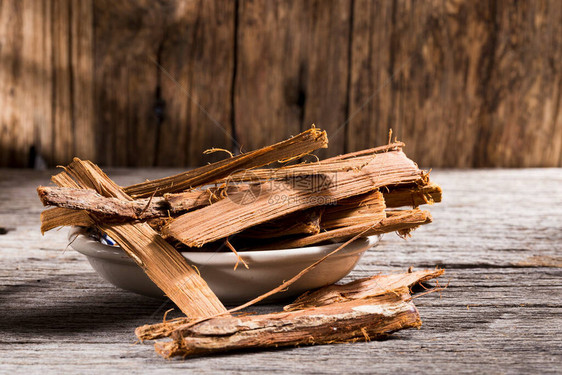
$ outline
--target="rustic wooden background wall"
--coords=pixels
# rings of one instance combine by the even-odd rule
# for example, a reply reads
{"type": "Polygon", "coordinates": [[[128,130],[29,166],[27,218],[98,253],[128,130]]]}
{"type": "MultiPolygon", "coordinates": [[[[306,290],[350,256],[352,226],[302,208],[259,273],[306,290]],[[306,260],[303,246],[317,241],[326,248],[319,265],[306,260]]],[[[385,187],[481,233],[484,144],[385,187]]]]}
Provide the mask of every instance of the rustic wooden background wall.
{"type": "Polygon", "coordinates": [[[204,149],[215,147],[246,151],[293,135],[313,123],[329,132],[331,154],[385,144],[389,127],[407,146],[407,153],[427,167],[562,166],[562,3],[558,0],[527,1],[413,0],[270,1],[192,0],[0,0],[0,166],[31,166],[40,155],[49,165],[66,164],[74,154],[107,165],[136,166],[173,166],[198,165],[223,155],[201,155],[204,149]]]}

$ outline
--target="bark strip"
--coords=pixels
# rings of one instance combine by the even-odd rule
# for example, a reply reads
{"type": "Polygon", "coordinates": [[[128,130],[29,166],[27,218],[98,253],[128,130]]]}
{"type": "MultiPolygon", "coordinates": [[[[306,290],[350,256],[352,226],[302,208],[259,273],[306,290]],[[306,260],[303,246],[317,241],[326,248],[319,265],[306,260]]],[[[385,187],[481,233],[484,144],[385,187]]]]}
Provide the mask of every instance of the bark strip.
{"type": "Polygon", "coordinates": [[[291,304],[284,307],[284,311],[291,311],[327,305],[372,297],[385,294],[401,288],[408,287],[439,277],[444,273],[444,269],[436,269],[432,270],[422,270],[410,272],[381,275],[377,275],[367,278],[360,279],[343,285],[331,285],[312,292],[308,292],[300,296],[291,304]]]}
{"type": "Polygon", "coordinates": [[[294,213],[281,218],[264,223],[248,229],[236,235],[236,238],[253,239],[264,239],[281,237],[299,234],[315,234],[319,233],[321,229],[320,224],[321,218],[325,207],[314,207],[309,209],[294,213]]]}
{"type": "Polygon", "coordinates": [[[386,207],[383,195],[379,190],[368,193],[352,197],[338,201],[338,205],[332,205],[326,206],[320,225],[322,230],[328,230],[362,224],[363,223],[372,225],[374,223],[380,221],[386,217],[384,211],[386,207]]]}
{"type": "Polygon", "coordinates": [[[407,288],[402,288],[391,293],[374,297],[301,310],[254,316],[215,318],[187,328],[179,328],[172,333],[173,342],[156,342],[155,351],[164,357],[200,355],[242,349],[287,346],[328,344],[346,342],[367,341],[400,329],[419,327],[421,323],[418,311],[411,301],[407,288]]]}
{"type": "Polygon", "coordinates": [[[407,206],[416,207],[425,204],[431,204],[441,202],[442,196],[442,190],[440,186],[433,182],[429,182],[429,183],[419,186],[400,188],[395,188],[384,192],[385,205],[390,208],[407,206]]]}
{"type": "Polygon", "coordinates": [[[302,179],[274,181],[258,185],[252,185],[250,190],[229,195],[228,199],[224,199],[210,206],[179,216],[164,228],[164,234],[175,238],[191,247],[200,247],[207,243],[226,237],[258,224],[298,211],[312,207],[326,204],[374,190],[382,186],[422,182],[425,177],[415,164],[400,151],[390,151],[376,155],[372,161],[358,172],[343,172],[335,174],[323,174],[319,176],[310,176],[302,179]]]}
{"type": "Polygon", "coordinates": [[[355,158],[342,160],[328,161],[323,160],[311,163],[304,163],[278,168],[268,168],[254,169],[250,171],[243,171],[231,175],[221,182],[251,182],[291,178],[301,176],[350,171],[358,171],[370,163],[374,155],[368,155],[355,158]]]}
{"type": "Polygon", "coordinates": [[[303,133],[281,142],[253,151],[172,176],[150,181],[144,182],[127,187],[124,191],[134,197],[147,197],[154,194],[158,196],[167,193],[176,192],[203,185],[225,178],[237,171],[254,168],[270,164],[274,162],[298,157],[320,148],[326,148],[328,143],[327,136],[325,132],[315,128],[311,128],[303,133]]]}
{"type": "Polygon", "coordinates": [[[163,198],[145,199],[130,201],[109,197],[105,197],[90,189],[83,189],[59,187],[50,187],[38,186],[37,191],[40,199],[44,205],[49,205],[67,208],[77,210],[84,210],[108,217],[107,219],[124,218],[132,220],[145,220],[151,218],[168,216],[170,207],[168,203],[163,198]]]}
{"type": "Polygon", "coordinates": [[[417,209],[412,210],[406,210],[392,213],[386,212],[387,217],[378,221],[364,223],[335,229],[304,237],[278,241],[261,246],[252,250],[270,250],[303,247],[308,246],[330,240],[334,242],[342,241],[361,233],[365,236],[377,235],[392,232],[397,232],[403,236],[407,235],[414,229],[421,225],[431,223],[432,219],[429,211],[424,211],[417,209]]]}
{"type": "MultiPolygon", "coordinates": [[[[199,275],[176,250],[146,223],[107,224],[94,215],[90,215],[100,229],[114,239],[123,249],[145,272],[149,277],[188,317],[201,318],[227,312],[225,308],[203,279],[199,275]]],[[[112,197],[131,202],[132,198],[102,172],[95,164],[75,158],[71,164],[66,167],[66,173],[76,181],[80,187],[94,189],[99,193],[107,197],[112,197]]],[[[57,181],[63,181],[59,177],[57,181]]]]}
{"type": "Polygon", "coordinates": [[[83,226],[88,227],[93,226],[96,224],[87,213],[83,211],[79,211],[71,209],[55,207],[44,211],[40,213],[41,229],[41,233],[43,234],[48,231],[63,226],[83,226]]]}
{"type": "Polygon", "coordinates": [[[337,156],[322,160],[325,162],[331,162],[338,161],[376,154],[392,151],[397,151],[402,149],[406,145],[402,142],[394,142],[387,145],[380,146],[373,148],[358,151],[337,156]]]}
{"type": "MultiPolygon", "coordinates": [[[[403,290],[403,288],[409,288],[414,285],[441,276],[445,270],[423,270],[411,272],[407,272],[385,275],[378,275],[373,277],[361,279],[342,285],[332,285],[324,287],[312,293],[306,293],[297,298],[293,303],[284,307],[284,310],[291,311],[308,308],[318,307],[335,303],[347,302],[363,298],[381,296],[379,295],[394,293],[395,290],[403,290]]],[[[135,331],[136,336],[142,341],[147,340],[152,340],[170,336],[174,331],[183,326],[190,324],[194,320],[183,317],[155,324],[139,326],[135,331]]]]}

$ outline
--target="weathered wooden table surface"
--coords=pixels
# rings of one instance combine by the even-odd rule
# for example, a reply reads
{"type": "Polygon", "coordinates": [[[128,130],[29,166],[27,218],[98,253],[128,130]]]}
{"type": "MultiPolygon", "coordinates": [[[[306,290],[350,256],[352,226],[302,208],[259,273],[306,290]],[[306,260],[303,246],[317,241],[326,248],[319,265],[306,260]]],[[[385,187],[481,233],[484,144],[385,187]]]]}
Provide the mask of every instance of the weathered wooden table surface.
{"type": "MultiPolygon", "coordinates": [[[[282,349],[168,361],[157,356],[150,344],[135,344],[134,328],[141,324],[158,322],[172,305],[116,289],[98,277],[83,256],[67,248],[67,228],[40,236],[39,215],[43,208],[35,195],[35,186],[47,184],[51,171],[0,170],[0,226],[8,230],[0,235],[0,374],[20,369],[36,373],[174,372],[235,372],[258,371],[270,373],[374,373],[401,372],[443,373],[462,372],[509,373],[523,372],[561,373],[562,367],[562,169],[521,170],[433,171],[432,176],[444,189],[444,202],[431,208],[435,223],[416,230],[411,240],[403,241],[393,234],[386,235],[380,245],[369,252],[347,279],[352,279],[379,273],[440,265],[447,270],[442,281],[450,284],[445,291],[420,297],[416,301],[424,323],[421,329],[396,332],[390,339],[363,343],[282,349]]],[[[122,184],[137,182],[143,178],[156,178],[176,171],[161,170],[110,170],[109,174],[122,184]]]]}

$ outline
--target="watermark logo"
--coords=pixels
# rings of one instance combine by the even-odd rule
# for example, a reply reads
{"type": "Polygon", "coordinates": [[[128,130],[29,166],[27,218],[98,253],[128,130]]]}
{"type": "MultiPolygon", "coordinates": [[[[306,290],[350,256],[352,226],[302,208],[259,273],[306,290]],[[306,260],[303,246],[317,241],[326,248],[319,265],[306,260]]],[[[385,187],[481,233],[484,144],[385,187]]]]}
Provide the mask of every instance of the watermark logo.
{"type": "Polygon", "coordinates": [[[306,206],[310,207],[324,205],[332,205],[337,204],[337,200],[331,197],[331,192],[337,188],[337,173],[325,174],[311,174],[307,175],[297,174],[285,174],[282,176],[275,176],[275,171],[272,170],[272,176],[267,176],[260,175],[250,170],[243,170],[231,174],[226,180],[226,191],[228,199],[237,204],[242,205],[251,204],[255,202],[262,196],[266,199],[268,204],[273,205],[306,206]]]}
{"type": "Polygon", "coordinates": [[[227,198],[233,202],[240,205],[245,205],[253,203],[258,199],[262,192],[262,186],[257,175],[250,170],[241,170],[233,173],[225,180],[226,188],[227,198]]]}

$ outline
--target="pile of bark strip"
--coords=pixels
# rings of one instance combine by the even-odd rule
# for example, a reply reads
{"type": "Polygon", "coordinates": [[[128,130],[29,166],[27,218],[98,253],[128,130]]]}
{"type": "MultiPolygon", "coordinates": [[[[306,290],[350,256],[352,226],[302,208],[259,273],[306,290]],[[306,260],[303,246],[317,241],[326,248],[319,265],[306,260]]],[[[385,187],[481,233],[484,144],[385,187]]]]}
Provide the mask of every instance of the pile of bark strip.
{"type": "Polygon", "coordinates": [[[143,339],[170,336],[175,340],[157,345],[157,351],[166,356],[195,354],[251,347],[308,344],[364,340],[402,328],[419,326],[419,314],[410,300],[409,286],[440,275],[442,271],[427,271],[375,277],[333,289],[329,287],[300,298],[283,313],[235,317],[233,313],[285,288],[317,264],[312,265],[278,288],[236,309],[227,310],[192,266],[179,253],[183,251],[234,251],[243,263],[243,251],[300,247],[331,242],[343,242],[333,254],[358,237],[394,232],[406,237],[415,227],[432,222],[430,214],[417,206],[441,201],[441,189],[401,151],[404,144],[399,142],[319,161],[301,162],[305,156],[329,144],[326,133],[314,127],[305,132],[279,143],[172,176],[125,187],[118,186],[95,164],[75,158],[63,171],[52,177],[53,187],[40,186],[37,190],[43,205],[54,206],[41,214],[42,232],[61,226],[82,226],[94,228],[115,240],[169,298],[186,314],[186,318],[158,325],[138,328],[137,335],[143,339]]]}

